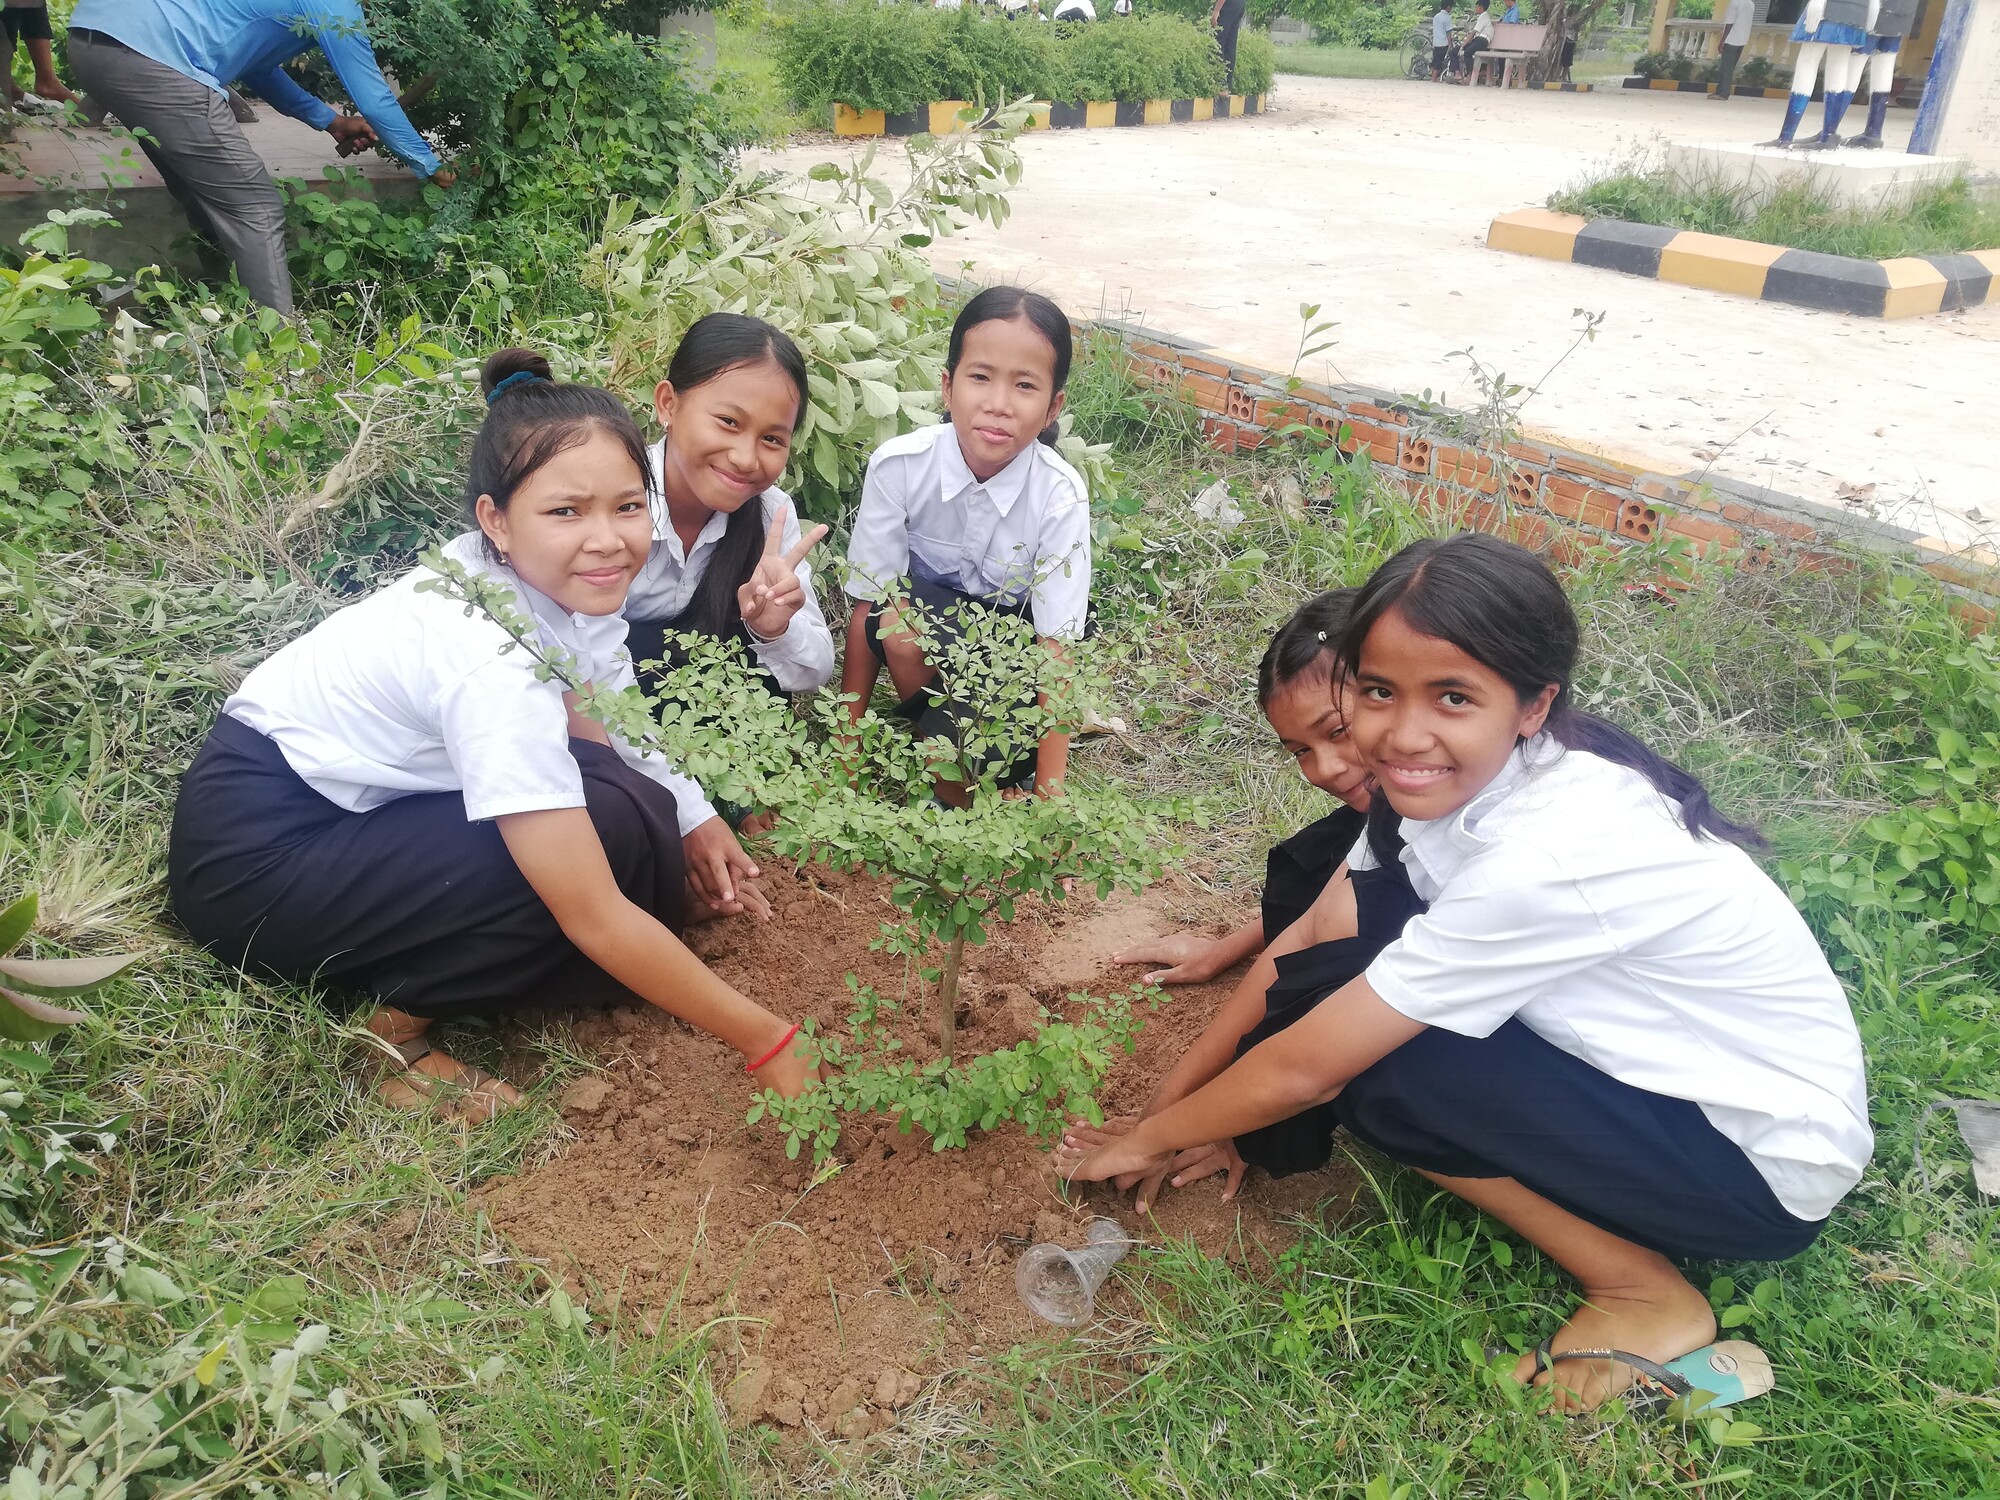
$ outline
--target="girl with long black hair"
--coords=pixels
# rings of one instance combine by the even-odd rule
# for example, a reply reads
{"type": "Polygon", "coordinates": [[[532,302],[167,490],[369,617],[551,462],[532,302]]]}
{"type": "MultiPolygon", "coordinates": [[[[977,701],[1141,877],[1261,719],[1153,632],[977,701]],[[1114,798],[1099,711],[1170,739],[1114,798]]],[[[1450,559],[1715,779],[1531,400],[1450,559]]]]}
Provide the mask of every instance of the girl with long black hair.
{"type": "MultiPolygon", "coordinates": [[[[1717,1348],[1709,1301],[1681,1275],[1676,1258],[1785,1259],[1808,1247],[1871,1154],[1861,1043],[1845,996],[1799,913],[1748,855],[1759,835],[1719,813],[1698,779],[1570,700],[1580,631],[1559,583],[1531,552],[1476,532],[1412,545],[1383,565],[1363,587],[1340,646],[1353,686],[1352,741],[1377,784],[1377,818],[1394,819],[1400,852],[1370,833],[1348,857],[1355,874],[1398,858],[1420,908],[1357,977],[1294,1005],[1290,1025],[1234,1056],[1259,997],[1237,997],[1129,1128],[1071,1131],[1058,1162],[1073,1180],[1155,1181],[1162,1166],[1312,1110],[1515,1230],[1576,1277],[1585,1301],[1569,1322],[1517,1364],[1517,1379],[1554,1382],[1567,1408],[1592,1407],[1633,1384],[1740,1396],[1769,1385],[1717,1348]]],[[[1329,886],[1319,936],[1344,936],[1329,886]]]]}
{"type": "Polygon", "coordinates": [[[808,554],[828,530],[823,524],[802,535],[795,505],[777,483],[788,462],[794,432],[807,400],[806,365],[794,340],[762,320],[727,312],[706,315],[687,329],[655,394],[655,413],[664,434],[649,450],[658,493],[654,546],[628,597],[629,643],[635,662],[661,659],[667,631],[683,631],[742,640],[780,692],[807,692],[824,685],[833,675],[834,643],[813,586],[808,554]]]}
{"type": "MultiPolygon", "coordinates": [[[[455,1085],[463,1111],[481,1118],[517,1098],[511,1087],[428,1046],[432,1020],[523,1004],[640,997],[735,1047],[761,1082],[791,1096],[805,1085],[812,1065],[793,1044],[798,1028],[728,986],[679,941],[690,892],[721,910],[742,911],[747,900],[725,890],[735,840],[691,780],[582,715],[560,682],[545,681],[501,625],[435,588],[439,576],[423,566],[333,615],[254,669],[230,698],[180,786],[168,855],[173,908],[191,935],[233,964],[365,995],[376,1007],[367,1024],[397,1059],[387,1096],[413,1103],[455,1085]]],[[[653,540],[645,443],[621,401],[601,388],[556,382],[542,356],[516,348],[493,355],[482,374],[489,410],[473,445],[464,497],[478,528],[442,549],[458,565],[506,585],[543,642],[570,655],[590,683],[615,690],[633,681],[620,608],[653,540]]]]}

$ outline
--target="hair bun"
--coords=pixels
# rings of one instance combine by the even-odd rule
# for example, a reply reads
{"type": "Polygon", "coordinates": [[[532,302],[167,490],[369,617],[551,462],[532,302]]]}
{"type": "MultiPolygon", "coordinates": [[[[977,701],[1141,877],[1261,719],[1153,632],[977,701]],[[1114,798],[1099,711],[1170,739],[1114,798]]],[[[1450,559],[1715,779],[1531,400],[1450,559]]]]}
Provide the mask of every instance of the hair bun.
{"type": "Polygon", "coordinates": [[[489,396],[499,384],[516,375],[528,375],[544,381],[553,381],[552,369],[546,357],[538,352],[520,347],[510,347],[498,350],[489,356],[482,367],[480,385],[482,393],[489,396]]]}

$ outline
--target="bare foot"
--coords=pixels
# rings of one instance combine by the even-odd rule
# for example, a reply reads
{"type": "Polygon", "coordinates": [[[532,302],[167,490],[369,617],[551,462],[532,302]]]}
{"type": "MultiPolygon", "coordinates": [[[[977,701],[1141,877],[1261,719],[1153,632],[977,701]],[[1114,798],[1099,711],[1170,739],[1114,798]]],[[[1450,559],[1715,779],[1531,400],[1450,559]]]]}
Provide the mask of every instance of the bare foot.
{"type": "Polygon", "coordinates": [[[522,1095],[502,1079],[433,1050],[414,1061],[408,1068],[387,1078],[378,1086],[378,1097],[395,1108],[414,1110],[435,1106],[450,1117],[470,1125],[485,1124],[503,1110],[519,1104],[522,1095]]]}
{"type": "MultiPolygon", "coordinates": [[[[1552,1350],[1617,1349],[1664,1363],[1708,1344],[1716,1334],[1716,1322],[1706,1297],[1675,1272],[1670,1277],[1627,1287],[1586,1290],[1586,1301],[1554,1337],[1552,1350]]],[[[1557,1409],[1569,1413],[1588,1412],[1629,1388],[1635,1371],[1619,1361],[1564,1359],[1552,1372],[1538,1373],[1536,1356],[1531,1352],[1518,1362],[1513,1376],[1523,1383],[1558,1385],[1557,1409]]]]}

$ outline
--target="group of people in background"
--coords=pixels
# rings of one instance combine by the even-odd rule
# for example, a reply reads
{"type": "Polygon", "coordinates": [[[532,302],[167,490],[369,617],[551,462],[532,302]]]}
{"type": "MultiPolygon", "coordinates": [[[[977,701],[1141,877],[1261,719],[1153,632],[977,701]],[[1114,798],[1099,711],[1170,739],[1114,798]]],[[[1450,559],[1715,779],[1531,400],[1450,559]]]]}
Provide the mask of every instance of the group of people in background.
{"type": "MultiPolygon", "coordinates": [[[[1475,0],[1469,30],[1460,33],[1455,17],[1456,0],[1440,0],[1439,7],[1430,20],[1430,75],[1433,82],[1450,81],[1469,84],[1474,80],[1476,59],[1494,47],[1496,22],[1491,0],[1475,0]]],[[[1568,81],[1574,60],[1575,38],[1565,32],[1552,81],[1568,81]]],[[[1519,0],[1508,0],[1496,24],[1519,24],[1524,20],[1519,0]]],[[[1501,69],[1489,67],[1487,82],[1497,88],[1505,81],[1501,69]]]]}

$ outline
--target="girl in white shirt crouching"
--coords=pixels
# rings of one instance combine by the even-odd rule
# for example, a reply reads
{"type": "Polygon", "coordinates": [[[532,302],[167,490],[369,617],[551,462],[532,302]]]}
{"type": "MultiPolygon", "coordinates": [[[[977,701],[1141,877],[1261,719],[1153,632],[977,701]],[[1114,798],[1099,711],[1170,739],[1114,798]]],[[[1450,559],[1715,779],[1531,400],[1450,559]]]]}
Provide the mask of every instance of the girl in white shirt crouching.
{"type": "MultiPolygon", "coordinates": [[[[1668,1258],[1783,1259],[1809,1246],[1872,1153],[1860,1040],[1845,996],[1800,915],[1745,851],[1759,835],[1720,816],[1695,778],[1568,700],[1579,630],[1558,582],[1531,552],[1477,533],[1417,543],[1383,565],[1362,589],[1340,649],[1353,674],[1352,742],[1378,783],[1369,836],[1349,857],[1356,875],[1374,865],[1375,819],[1394,815],[1417,911],[1362,972],[1229,1065],[1259,999],[1234,998],[1133,1126],[1070,1133],[1059,1164],[1077,1180],[1156,1181],[1161,1166],[1193,1176],[1234,1138],[1324,1104],[1348,1131],[1511,1227],[1578,1278],[1586,1305],[1516,1368],[1518,1379],[1556,1382],[1564,1407],[1592,1407],[1639,1379],[1673,1390],[1672,1375],[1710,1392],[1723,1387],[1709,1304],[1668,1258]]],[[[1353,934],[1350,886],[1337,882],[1312,913],[1326,940],[1353,934]]]]}
{"type": "MultiPolygon", "coordinates": [[[[939,672],[899,613],[911,599],[926,611],[934,637],[955,639],[980,611],[1027,618],[1043,641],[1055,647],[1084,633],[1091,585],[1090,520],[1086,483],[1053,448],[1073,354],[1068,317],[1049,298],[1013,286],[985,288],[965,304],[952,328],[941,387],[949,421],[892,439],[873,454],[851,532],[844,591],[855,602],[849,618],[841,687],[858,721],[886,664],[903,716],[917,739],[959,737],[965,706],[934,686],[939,672]]],[[[1069,738],[1051,730],[1033,755],[994,769],[999,787],[1055,795],[1066,775],[1069,738]]],[[[939,798],[963,806],[969,794],[957,783],[939,782],[939,798]]]]}
{"type": "MultiPolygon", "coordinates": [[[[678,939],[690,890],[715,911],[769,910],[741,876],[757,873],[692,781],[578,713],[560,683],[537,680],[534,660],[486,615],[424,585],[438,576],[424,567],[342,609],[255,669],[232,696],[182,782],[168,856],[173,907],[190,934],[227,960],[294,980],[363,991],[379,1004],[369,1028],[398,1054],[403,1070],[384,1090],[396,1102],[417,1102],[445,1082],[467,1091],[458,1107],[478,1119],[519,1097],[508,1086],[430,1049],[423,1039],[432,1020],[542,999],[559,1004],[636,994],[732,1045],[764,1084],[794,1095],[809,1078],[790,1025],[711,974],[678,939]]],[[[567,651],[597,685],[618,689],[633,681],[620,608],[652,541],[646,448],[627,410],[606,390],[553,382],[541,356],[510,349],[490,358],[482,377],[490,409],[472,448],[466,494],[479,528],[444,549],[458,563],[508,583],[546,644],[567,651]]]]}

